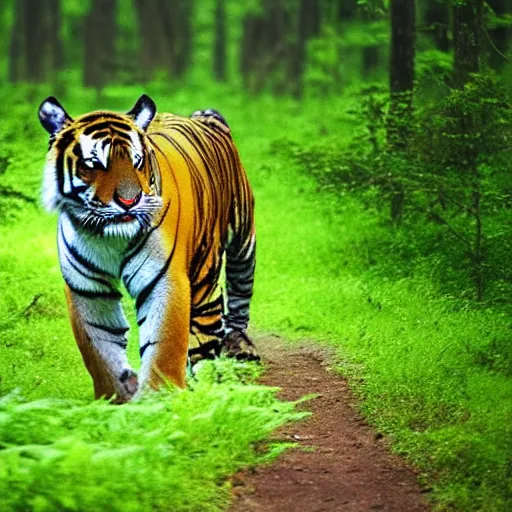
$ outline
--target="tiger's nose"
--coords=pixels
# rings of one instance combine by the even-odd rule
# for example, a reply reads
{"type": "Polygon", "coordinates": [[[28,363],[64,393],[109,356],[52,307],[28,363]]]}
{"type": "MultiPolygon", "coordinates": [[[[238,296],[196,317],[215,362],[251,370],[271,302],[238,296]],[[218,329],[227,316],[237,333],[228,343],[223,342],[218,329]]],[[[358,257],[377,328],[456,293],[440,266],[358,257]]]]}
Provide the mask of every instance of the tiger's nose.
{"type": "Polygon", "coordinates": [[[142,195],[141,192],[137,193],[134,197],[130,198],[123,197],[116,191],[114,194],[114,199],[116,203],[126,210],[128,210],[136,205],[140,200],[142,195]]]}

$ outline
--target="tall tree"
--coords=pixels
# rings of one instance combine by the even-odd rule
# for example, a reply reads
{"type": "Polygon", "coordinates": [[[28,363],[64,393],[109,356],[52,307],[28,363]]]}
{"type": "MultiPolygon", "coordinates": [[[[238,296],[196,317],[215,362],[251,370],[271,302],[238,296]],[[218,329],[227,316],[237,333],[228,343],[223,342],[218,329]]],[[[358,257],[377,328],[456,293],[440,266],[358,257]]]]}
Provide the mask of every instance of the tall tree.
{"type": "MultiPolygon", "coordinates": [[[[471,245],[471,252],[472,266],[476,288],[476,300],[483,300],[485,283],[484,274],[484,264],[482,210],[483,195],[482,191],[483,179],[478,163],[479,156],[478,139],[481,128],[478,122],[478,109],[472,108],[458,110],[454,115],[458,128],[458,134],[466,143],[461,145],[458,149],[458,156],[465,165],[465,172],[470,178],[470,205],[467,210],[474,221],[474,236],[471,245]]],[[[483,0],[465,0],[464,4],[457,4],[453,6],[454,65],[453,74],[454,86],[458,89],[465,90],[464,86],[470,81],[471,73],[478,73],[481,69],[481,64],[483,24],[483,0]]]]}
{"type": "Polygon", "coordinates": [[[141,60],[141,67],[143,71],[143,80],[150,80],[153,76],[155,71],[163,70],[173,77],[180,77],[188,67],[191,59],[192,37],[192,22],[193,2],[189,0],[176,0],[172,3],[167,0],[135,0],[135,5],[140,36],[141,60]]]}
{"type": "Polygon", "coordinates": [[[226,15],[225,0],[216,0],[215,19],[215,37],[214,48],[213,71],[215,79],[219,81],[226,81],[226,36],[227,38],[226,29],[226,15]]]}
{"type": "Polygon", "coordinates": [[[338,0],[336,7],[338,21],[344,21],[353,19],[356,13],[357,9],[357,0],[338,0]]]}
{"type": "Polygon", "coordinates": [[[449,30],[449,5],[439,0],[431,0],[427,2],[424,18],[425,23],[427,24],[433,36],[437,49],[446,52],[450,50],[450,42],[448,34],[449,30]]]}
{"type": "Polygon", "coordinates": [[[194,5],[194,0],[181,0],[173,3],[163,0],[167,14],[167,20],[171,20],[170,27],[171,38],[170,43],[173,50],[173,56],[171,64],[171,71],[172,75],[178,78],[182,77],[186,71],[191,66],[192,60],[192,28],[194,5]]]}
{"type": "MultiPolygon", "coordinates": [[[[415,0],[392,0],[391,5],[391,39],[390,78],[390,107],[387,122],[387,136],[389,148],[393,152],[407,152],[411,131],[412,121],[414,81],[415,43],[416,34],[415,25],[416,16],[415,9],[415,0]]],[[[404,198],[403,188],[396,182],[392,187],[391,214],[392,220],[398,220],[402,213],[404,198]]]]}
{"type": "Polygon", "coordinates": [[[62,66],[62,47],[60,37],[60,0],[16,0],[14,6],[14,21],[11,36],[9,52],[9,72],[8,77],[11,82],[15,82],[24,80],[35,83],[41,83],[51,78],[53,73],[62,66]]]}
{"type": "MultiPolygon", "coordinates": [[[[381,60],[381,50],[380,45],[374,44],[369,45],[365,45],[362,50],[362,76],[364,80],[371,80],[373,71],[378,67],[381,60]]],[[[363,21],[369,23],[373,21],[377,18],[375,11],[383,11],[384,7],[379,4],[383,3],[379,0],[374,0],[367,8],[362,11],[362,17],[363,21]]]]}
{"type": "Polygon", "coordinates": [[[25,8],[23,0],[17,0],[15,3],[14,22],[11,32],[11,37],[9,49],[9,67],[8,78],[10,82],[17,82],[25,78],[23,66],[24,50],[23,42],[24,22],[24,11],[25,8]]]}
{"type": "Polygon", "coordinates": [[[293,92],[295,96],[300,98],[303,93],[303,77],[306,64],[307,54],[306,50],[308,40],[316,36],[320,33],[321,23],[321,19],[320,4],[318,0],[300,0],[298,13],[297,28],[297,38],[295,54],[291,66],[291,73],[294,84],[293,92]]]}
{"type": "Polygon", "coordinates": [[[483,20],[482,16],[483,6],[483,0],[465,0],[464,3],[457,3],[452,8],[454,52],[454,71],[453,80],[455,87],[461,88],[468,82],[470,73],[476,73],[480,71],[480,59],[482,47],[483,20]]]}
{"type": "Polygon", "coordinates": [[[106,85],[115,72],[116,61],[115,56],[116,21],[117,13],[117,0],[92,0],[92,4],[91,9],[86,18],[85,23],[85,44],[83,82],[85,86],[94,87],[99,91],[106,85]]]}
{"type": "MultiPolygon", "coordinates": [[[[489,54],[489,63],[491,67],[499,70],[507,61],[506,53],[509,45],[510,27],[503,26],[499,26],[488,30],[490,43],[489,54]]],[[[487,3],[497,16],[502,16],[507,14],[507,0],[487,0],[487,3]]]]}
{"type": "Polygon", "coordinates": [[[392,0],[391,5],[391,42],[390,71],[389,75],[391,100],[389,121],[387,132],[389,145],[396,149],[405,149],[407,145],[412,111],[414,83],[415,42],[416,35],[415,26],[415,0],[392,0]]]}
{"type": "Polygon", "coordinates": [[[243,30],[240,66],[245,86],[254,92],[258,92],[267,85],[271,85],[273,92],[278,94],[290,90],[290,83],[289,79],[293,49],[291,44],[293,21],[286,2],[282,0],[264,0],[264,12],[257,14],[248,14],[243,21],[243,30]]]}

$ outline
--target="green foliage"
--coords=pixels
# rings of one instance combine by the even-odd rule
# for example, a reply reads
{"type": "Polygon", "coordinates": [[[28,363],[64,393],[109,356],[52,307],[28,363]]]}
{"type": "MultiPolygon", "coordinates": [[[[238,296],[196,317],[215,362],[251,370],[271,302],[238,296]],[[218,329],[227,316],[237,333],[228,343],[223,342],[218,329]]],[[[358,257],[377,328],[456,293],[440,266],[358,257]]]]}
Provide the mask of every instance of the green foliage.
{"type": "Polygon", "coordinates": [[[249,384],[241,385],[234,376],[236,363],[223,363],[223,374],[232,373],[230,381],[220,385],[206,375],[215,374],[214,363],[207,363],[188,391],[164,391],[152,394],[139,402],[117,407],[105,402],[86,403],[77,401],[50,399],[25,402],[10,394],[0,401],[0,507],[4,512],[23,510],[54,511],[86,511],[99,509],[113,511],[139,510],[208,511],[222,510],[229,500],[227,477],[242,467],[273,458],[282,450],[283,445],[256,451],[252,447],[285,422],[298,419],[305,414],[293,412],[294,404],[277,402],[274,389],[249,384]]]}
{"type": "Polygon", "coordinates": [[[389,41],[389,32],[387,24],[381,20],[369,23],[353,22],[341,29],[337,24],[326,24],[320,35],[311,40],[308,44],[308,54],[307,65],[304,78],[308,95],[315,97],[323,97],[344,92],[347,86],[358,82],[361,74],[362,62],[361,49],[386,45],[389,41]]]}
{"type": "MultiPolygon", "coordinates": [[[[512,247],[510,243],[511,171],[508,134],[512,131],[512,110],[506,92],[492,76],[477,76],[462,90],[453,90],[434,105],[428,104],[418,110],[412,124],[407,121],[407,116],[389,112],[387,94],[379,85],[364,86],[359,90],[357,106],[348,110],[353,120],[352,135],[348,142],[334,139],[289,148],[301,167],[325,188],[340,193],[347,191],[358,193],[362,200],[378,201],[382,208],[393,208],[393,199],[397,189],[404,195],[404,206],[401,221],[381,249],[384,255],[391,245],[404,264],[400,276],[412,271],[411,262],[424,268],[429,266],[445,292],[496,304],[508,302],[512,289],[512,278],[510,274],[512,247]],[[401,135],[409,133],[407,147],[402,151],[390,150],[390,115],[396,116],[392,127],[401,135]]],[[[384,262],[382,274],[397,273],[384,262]]]]}
{"type": "Polygon", "coordinates": [[[413,201],[423,209],[431,220],[445,226],[454,241],[459,247],[459,255],[470,265],[477,296],[502,301],[512,293],[512,280],[509,271],[511,262],[508,258],[511,248],[511,233],[507,225],[510,218],[512,199],[510,186],[512,167],[509,154],[510,146],[508,135],[512,130],[512,107],[506,93],[491,76],[477,76],[461,90],[455,90],[436,106],[425,110],[419,123],[416,149],[420,158],[419,171],[410,176],[413,201]]]}

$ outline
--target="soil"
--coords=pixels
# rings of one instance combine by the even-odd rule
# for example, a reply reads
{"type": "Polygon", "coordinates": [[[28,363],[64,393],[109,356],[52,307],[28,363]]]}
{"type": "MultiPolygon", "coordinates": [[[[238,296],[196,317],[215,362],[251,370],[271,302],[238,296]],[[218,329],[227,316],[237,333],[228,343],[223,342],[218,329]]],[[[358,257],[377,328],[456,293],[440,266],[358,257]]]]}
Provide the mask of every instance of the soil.
{"type": "Polygon", "coordinates": [[[327,367],[333,358],[326,350],[312,344],[290,345],[277,336],[255,336],[255,343],[267,368],[260,382],[281,388],[280,399],[295,400],[307,394],[316,393],[317,397],[303,404],[303,408],[312,412],[312,416],[305,420],[285,427],[276,435],[278,439],[296,442],[307,450],[291,449],[271,464],[238,474],[233,479],[233,502],[230,512],[332,512],[336,511],[351,512],[374,511],[427,512],[429,508],[413,471],[398,457],[391,454],[382,435],[370,427],[355,409],[357,403],[346,382],[327,367]]]}

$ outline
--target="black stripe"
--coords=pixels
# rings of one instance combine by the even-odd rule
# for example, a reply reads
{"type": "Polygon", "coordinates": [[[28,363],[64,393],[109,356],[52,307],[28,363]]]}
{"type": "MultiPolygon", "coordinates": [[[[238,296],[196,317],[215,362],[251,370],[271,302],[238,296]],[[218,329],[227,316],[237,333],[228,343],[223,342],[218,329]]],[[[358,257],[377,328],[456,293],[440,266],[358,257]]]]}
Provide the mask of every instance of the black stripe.
{"type": "Polygon", "coordinates": [[[56,163],[57,179],[58,188],[61,195],[65,195],[64,192],[64,155],[63,153],[59,153],[56,163]]]}
{"type": "Polygon", "coordinates": [[[136,309],[139,310],[145,302],[159,281],[167,271],[169,267],[175,250],[176,244],[174,244],[173,248],[167,260],[162,268],[146,287],[143,288],[137,297],[136,302],[136,309]]]}
{"type": "Polygon", "coordinates": [[[223,299],[222,295],[218,297],[218,298],[211,302],[205,304],[201,306],[193,306],[191,316],[200,316],[206,313],[208,313],[212,310],[223,304],[223,299]]]}
{"type": "Polygon", "coordinates": [[[148,254],[143,260],[135,271],[125,280],[125,284],[126,288],[129,288],[131,282],[136,275],[141,269],[149,258],[150,254],[148,254]]]}
{"type": "MultiPolygon", "coordinates": [[[[136,300],[136,309],[139,310],[145,302],[159,281],[167,271],[169,267],[176,248],[176,241],[177,237],[175,232],[174,241],[175,241],[171,252],[167,260],[162,268],[149,284],[140,292],[136,300]]],[[[155,144],[156,148],[161,152],[166,159],[168,163],[169,169],[173,169],[170,165],[164,152],[155,144]]],[[[180,216],[180,209],[178,203],[178,211],[177,215],[176,226],[179,226],[180,216]]]]}
{"type": "Polygon", "coordinates": [[[125,267],[128,262],[143,248],[149,237],[154,231],[160,227],[164,220],[167,214],[170,207],[170,202],[168,202],[166,207],[157,225],[153,226],[144,236],[141,240],[128,250],[128,253],[124,257],[121,263],[120,268],[120,273],[122,274],[125,267]]]}
{"type": "Polygon", "coordinates": [[[94,134],[93,139],[98,139],[104,137],[111,137],[111,134],[109,130],[102,130],[94,134]]]}
{"type": "Polygon", "coordinates": [[[145,321],[146,321],[147,317],[146,315],[145,317],[141,318],[143,319],[137,320],[137,323],[139,327],[142,326],[145,321]]]}
{"type": "Polygon", "coordinates": [[[67,284],[72,291],[78,295],[85,298],[102,299],[119,300],[122,298],[122,294],[116,291],[108,292],[98,292],[78,289],[70,284],[70,283],[66,281],[67,284]]]}
{"type": "Polygon", "coordinates": [[[117,328],[113,327],[109,327],[89,322],[86,323],[89,325],[95,328],[100,329],[109,333],[113,335],[122,335],[124,336],[129,329],[128,327],[119,327],[117,328]]]}
{"type": "MultiPolygon", "coordinates": [[[[117,131],[115,131],[114,135],[116,139],[121,139],[121,143],[125,143],[132,147],[133,142],[129,134],[123,132],[117,131]]],[[[96,138],[96,133],[94,137],[96,138]]]]}
{"type": "Polygon", "coordinates": [[[70,245],[66,239],[61,225],[61,236],[66,248],[73,257],[85,268],[91,272],[99,273],[105,275],[114,279],[118,278],[117,277],[105,271],[94,264],[80,255],[74,247],[70,245]]]}
{"type": "Polygon", "coordinates": [[[149,346],[154,345],[155,345],[159,342],[148,342],[140,348],[140,357],[142,358],[145,352],[149,346]]]}
{"type": "Polygon", "coordinates": [[[113,286],[107,280],[95,277],[85,273],[71,260],[67,254],[66,255],[66,259],[75,271],[87,279],[91,280],[109,288],[110,290],[113,286]]]}
{"type": "Polygon", "coordinates": [[[107,120],[108,119],[112,119],[115,121],[126,122],[123,116],[114,112],[104,111],[97,111],[82,115],[80,119],[81,124],[88,124],[95,121],[99,119],[107,120]]]}
{"type": "Polygon", "coordinates": [[[195,348],[189,349],[188,353],[189,355],[202,354],[204,355],[207,352],[212,349],[216,349],[220,347],[220,340],[216,339],[205,343],[195,348]]]}
{"type": "Polygon", "coordinates": [[[203,325],[197,322],[196,320],[192,319],[190,323],[191,327],[195,328],[199,331],[204,334],[212,334],[210,333],[221,331],[223,327],[223,323],[221,319],[219,319],[212,323],[211,324],[203,325]]]}
{"type": "Polygon", "coordinates": [[[133,131],[132,127],[128,124],[120,121],[102,121],[87,127],[82,134],[89,135],[96,131],[104,130],[111,127],[121,129],[129,132],[133,131]]]}

